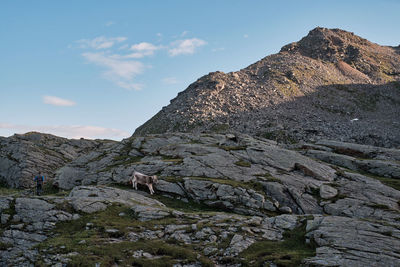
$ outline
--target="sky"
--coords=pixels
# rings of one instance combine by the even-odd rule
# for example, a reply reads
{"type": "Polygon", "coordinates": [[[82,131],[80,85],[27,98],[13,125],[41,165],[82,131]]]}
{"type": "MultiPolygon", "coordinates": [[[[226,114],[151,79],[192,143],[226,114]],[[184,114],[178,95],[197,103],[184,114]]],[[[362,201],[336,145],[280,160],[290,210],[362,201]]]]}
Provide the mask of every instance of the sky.
{"type": "Polygon", "coordinates": [[[1,0],[0,8],[0,137],[32,131],[37,131],[70,138],[101,138],[119,140],[131,136],[134,130],[153,116],[174,97],[202,76],[215,71],[231,72],[240,70],[268,55],[279,52],[280,48],[286,44],[299,40],[315,27],[339,28],[349,31],[378,44],[396,46],[400,44],[400,0],[361,1],[289,0],[284,1],[194,0],[103,1],[99,0],[69,1],[38,1],[1,0]]]}

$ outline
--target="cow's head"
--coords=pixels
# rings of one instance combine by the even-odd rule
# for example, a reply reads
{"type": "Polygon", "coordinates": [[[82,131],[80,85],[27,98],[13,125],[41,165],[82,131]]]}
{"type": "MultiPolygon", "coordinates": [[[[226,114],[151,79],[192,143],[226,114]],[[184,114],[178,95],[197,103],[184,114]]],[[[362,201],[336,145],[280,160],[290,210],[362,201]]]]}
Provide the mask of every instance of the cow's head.
{"type": "Polygon", "coordinates": [[[152,183],[157,184],[158,182],[158,177],[155,175],[153,175],[152,178],[152,183]]]}

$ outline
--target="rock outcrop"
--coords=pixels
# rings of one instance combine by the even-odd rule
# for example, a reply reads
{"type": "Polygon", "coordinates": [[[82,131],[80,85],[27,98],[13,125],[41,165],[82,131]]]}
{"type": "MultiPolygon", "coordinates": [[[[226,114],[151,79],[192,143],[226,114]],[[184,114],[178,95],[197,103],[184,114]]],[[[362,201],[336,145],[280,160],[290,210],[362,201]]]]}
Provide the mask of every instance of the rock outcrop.
{"type": "Polygon", "coordinates": [[[8,138],[0,137],[0,183],[13,187],[23,187],[27,188],[33,186],[33,178],[40,171],[45,177],[51,181],[55,175],[55,171],[69,162],[75,159],[79,156],[97,148],[116,143],[114,141],[98,140],[88,140],[82,139],[76,140],[63,138],[51,135],[34,132],[30,132],[22,135],[16,134],[8,138]]]}
{"type": "Polygon", "coordinates": [[[61,190],[55,195],[34,197],[27,191],[10,191],[10,195],[0,197],[1,232],[0,239],[0,265],[31,266],[35,264],[54,265],[78,264],[84,260],[87,264],[122,264],[122,260],[127,264],[149,264],[158,260],[169,260],[169,264],[191,264],[195,266],[219,265],[226,266],[276,264],[322,266],[352,266],[375,265],[396,266],[399,261],[400,194],[397,174],[398,150],[324,140],[296,145],[292,149],[284,148],[273,141],[246,135],[220,134],[192,134],[176,133],[130,138],[101,146],[77,157],[57,170],[54,182],[61,190]],[[159,183],[155,185],[156,195],[149,195],[147,187],[140,187],[137,191],[126,185],[134,170],[159,176],[159,183]],[[393,171],[376,172],[376,168],[363,169],[356,161],[377,162],[393,171]],[[112,258],[98,254],[97,246],[114,253],[112,258]],[[183,260],[179,250],[186,246],[192,248],[185,251],[183,260]],[[341,165],[340,156],[349,161],[341,165]],[[270,249],[281,252],[265,252],[270,249]]]}
{"type": "Polygon", "coordinates": [[[400,122],[398,114],[400,113],[400,56],[395,48],[374,44],[349,32],[337,29],[316,28],[300,41],[284,46],[278,54],[268,56],[240,71],[228,73],[214,72],[202,77],[188,87],[152,118],[136,130],[134,135],[138,136],[153,133],[176,132],[199,132],[203,131],[224,132],[238,132],[261,136],[288,143],[301,140],[314,141],[321,139],[329,139],[388,147],[400,147],[400,122]]]}

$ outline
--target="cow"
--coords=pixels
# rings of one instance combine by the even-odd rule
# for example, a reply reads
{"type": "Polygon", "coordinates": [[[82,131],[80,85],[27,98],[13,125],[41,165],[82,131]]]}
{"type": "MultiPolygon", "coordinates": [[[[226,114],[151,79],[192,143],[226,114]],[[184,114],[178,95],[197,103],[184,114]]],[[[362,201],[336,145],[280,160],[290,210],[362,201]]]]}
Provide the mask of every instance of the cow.
{"type": "Polygon", "coordinates": [[[137,191],[137,186],[138,182],[140,184],[147,185],[149,189],[151,196],[154,192],[153,187],[153,184],[157,184],[158,183],[158,179],[156,175],[151,176],[147,175],[145,175],[136,171],[135,170],[131,179],[132,183],[132,187],[136,189],[137,191]]]}

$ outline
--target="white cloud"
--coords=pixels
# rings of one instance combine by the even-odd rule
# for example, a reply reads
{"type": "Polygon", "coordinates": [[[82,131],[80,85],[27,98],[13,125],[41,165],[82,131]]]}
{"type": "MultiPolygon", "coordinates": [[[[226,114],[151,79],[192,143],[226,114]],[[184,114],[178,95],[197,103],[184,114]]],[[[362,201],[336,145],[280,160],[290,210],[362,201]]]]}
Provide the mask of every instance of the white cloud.
{"type": "Polygon", "coordinates": [[[244,38],[248,38],[249,37],[248,34],[244,34],[243,36],[244,38]]]}
{"type": "Polygon", "coordinates": [[[172,85],[173,84],[177,84],[181,82],[179,81],[174,77],[167,77],[163,79],[162,78],[162,82],[166,84],[172,85]]]}
{"type": "Polygon", "coordinates": [[[189,31],[185,31],[187,30],[183,31],[181,34],[181,37],[183,37],[189,33],[189,31]]]}
{"type": "Polygon", "coordinates": [[[172,56],[182,55],[189,54],[193,54],[197,48],[207,44],[205,41],[197,38],[191,38],[193,39],[178,40],[172,43],[171,42],[171,47],[168,51],[169,55],[172,56]]]}
{"type": "Polygon", "coordinates": [[[115,37],[109,38],[102,36],[91,39],[82,39],[75,42],[78,43],[80,48],[87,48],[102,49],[106,49],[111,48],[114,44],[123,42],[128,39],[125,37],[115,37]]]}
{"type": "Polygon", "coordinates": [[[218,48],[214,48],[213,47],[212,52],[214,52],[224,51],[226,49],[224,47],[220,47],[218,48]]]}
{"type": "Polygon", "coordinates": [[[135,52],[126,56],[129,58],[141,58],[145,56],[149,56],[154,54],[155,51],[160,49],[163,47],[159,46],[156,46],[150,43],[146,42],[140,42],[142,43],[132,45],[129,49],[135,52]]]}
{"type": "Polygon", "coordinates": [[[106,71],[103,73],[104,77],[113,82],[117,85],[123,88],[131,90],[141,90],[142,86],[133,82],[133,78],[137,75],[142,73],[145,67],[142,63],[138,61],[128,60],[121,59],[118,55],[107,55],[103,53],[91,53],[83,53],[82,56],[86,58],[90,62],[102,67],[106,68],[106,71]]]}
{"type": "Polygon", "coordinates": [[[57,106],[72,106],[76,105],[76,103],[70,100],[64,99],[58,97],[52,96],[43,96],[43,102],[46,104],[57,106]]]}
{"type": "Polygon", "coordinates": [[[107,23],[104,25],[108,27],[113,25],[116,23],[112,21],[107,21],[109,22],[105,22],[107,23]]]}
{"type": "Polygon", "coordinates": [[[106,139],[120,140],[127,137],[131,135],[131,134],[125,131],[117,129],[111,128],[107,128],[95,126],[73,125],[59,125],[43,126],[21,125],[2,123],[0,123],[0,134],[7,136],[16,133],[22,134],[27,132],[34,131],[45,133],[49,133],[55,135],[70,138],[106,139]]]}

